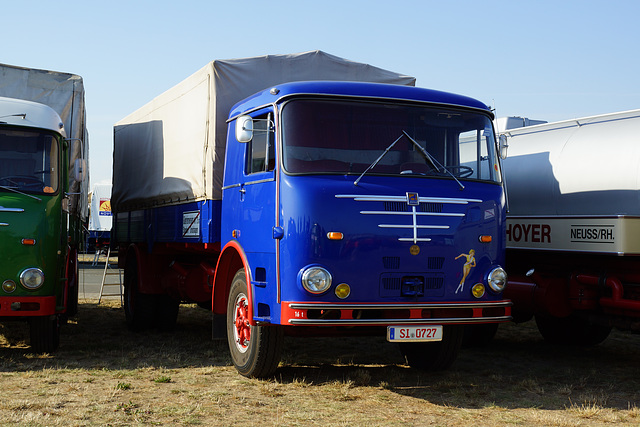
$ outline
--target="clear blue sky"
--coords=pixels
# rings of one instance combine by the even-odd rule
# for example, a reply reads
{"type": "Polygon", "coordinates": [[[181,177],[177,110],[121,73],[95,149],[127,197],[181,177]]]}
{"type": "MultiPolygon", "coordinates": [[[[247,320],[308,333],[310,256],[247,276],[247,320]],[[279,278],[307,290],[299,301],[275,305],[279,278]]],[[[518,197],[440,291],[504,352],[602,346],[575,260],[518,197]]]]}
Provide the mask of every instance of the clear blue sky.
{"type": "Polygon", "coordinates": [[[640,24],[640,0],[575,1],[367,0],[284,1],[156,0],[64,1],[25,0],[2,2],[0,63],[74,73],[84,77],[91,150],[91,183],[111,182],[112,128],[114,123],[213,60],[318,50],[417,77],[417,85],[472,96],[496,108],[498,116],[516,115],[552,121],[640,108],[640,24]]]}

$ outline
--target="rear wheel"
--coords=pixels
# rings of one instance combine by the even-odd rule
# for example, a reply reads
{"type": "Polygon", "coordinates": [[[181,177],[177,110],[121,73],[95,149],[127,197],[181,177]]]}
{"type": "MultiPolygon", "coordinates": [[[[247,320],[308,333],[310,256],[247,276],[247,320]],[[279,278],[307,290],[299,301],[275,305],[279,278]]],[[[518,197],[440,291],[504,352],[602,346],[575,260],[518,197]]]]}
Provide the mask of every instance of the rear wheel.
{"type": "Polygon", "coordinates": [[[273,375],[279,363],[284,339],[283,329],[277,325],[259,326],[250,326],[249,310],[246,278],[244,269],[240,269],[235,275],[231,285],[227,308],[227,333],[229,348],[234,365],[240,374],[248,377],[263,378],[273,375]]]}
{"type": "Polygon", "coordinates": [[[128,260],[124,274],[124,307],[127,327],[133,331],[141,331],[153,327],[154,313],[153,295],[143,294],[139,292],[139,287],[137,265],[135,258],[128,260]]]}
{"type": "Polygon", "coordinates": [[[52,315],[50,316],[40,316],[31,318],[29,322],[30,324],[30,342],[32,350],[37,353],[50,353],[56,350],[59,346],[60,334],[60,330],[59,315],[52,315]]]}
{"type": "Polygon", "coordinates": [[[443,370],[449,368],[456,359],[462,344],[464,333],[464,326],[458,325],[445,325],[443,328],[443,340],[434,342],[420,342],[416,343],[408,342],[399,344],[401,351],[409,365],[413,368],[430,371],[434,371],[443,370]]]}
{"type": "Polygon", "coordinates": [[[575,315],[561,318],[557,317],[541,315],[536,315],[535,320],[539,331],[545,340],[551,343],[584,346],[590,346],[599,344],[607,338],[612,328],[609,326],[591,324],[587,320],[575,315]]]}
{"type": "Polygon", "coordinates": [[[155,306],[156,311],[155,314],[158,328],[162,330],[168,330],[173,329],[176,325],[180,302],[167,295],[156,295],[155,306]]]}

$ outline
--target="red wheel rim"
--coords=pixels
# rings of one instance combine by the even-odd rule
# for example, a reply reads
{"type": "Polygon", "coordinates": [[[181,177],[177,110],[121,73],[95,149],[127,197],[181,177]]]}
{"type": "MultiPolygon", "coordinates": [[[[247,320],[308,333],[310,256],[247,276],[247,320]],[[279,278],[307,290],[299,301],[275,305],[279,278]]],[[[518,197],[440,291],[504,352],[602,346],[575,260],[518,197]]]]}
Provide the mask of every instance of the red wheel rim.
{"type": "Polygon", "coordinates": [[[251,330],[248,315],[248,305],[246,296],[244,294],[240,294],[236,297],[234,316],[234,340],[237,348],[242,353],[246,352],[249,346],[251,334],[251,330]]]}

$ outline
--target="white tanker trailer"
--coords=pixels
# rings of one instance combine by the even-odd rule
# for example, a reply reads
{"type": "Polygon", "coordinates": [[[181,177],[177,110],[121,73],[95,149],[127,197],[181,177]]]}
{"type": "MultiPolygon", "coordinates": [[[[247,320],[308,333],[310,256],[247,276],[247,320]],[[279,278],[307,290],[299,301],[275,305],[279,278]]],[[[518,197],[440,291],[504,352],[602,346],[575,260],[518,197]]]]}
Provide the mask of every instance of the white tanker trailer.
{"type": "Polygon", "coordinates": [[[511,129],[502,125],[518,121],[504,119],[498,122],[502,145],[508,144],[508,155],[503,164],[508,193],[509,211],[506,228],[508,285],[504,295],[513,301],[512,315],[516,321],[525,321],[534,317],[541,333],[548,341],[578,344],[597,344],[607,337],[612,327],[640,332],[640,109],[617,113],[511,129]]]}

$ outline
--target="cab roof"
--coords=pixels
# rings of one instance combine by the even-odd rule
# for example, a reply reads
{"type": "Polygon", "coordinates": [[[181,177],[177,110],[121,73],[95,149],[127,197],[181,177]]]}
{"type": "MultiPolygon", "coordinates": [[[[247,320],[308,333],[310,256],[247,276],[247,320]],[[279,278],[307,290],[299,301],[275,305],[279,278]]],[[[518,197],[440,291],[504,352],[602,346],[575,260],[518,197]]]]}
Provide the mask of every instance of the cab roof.
{"type": "Polygon", "coordinates": [[[56,132],[66,137],[63,123],[59,115],[53,109],[46,105],[25,100],[5,97],[0,97],[0,125],[6,124],[7,125],[46,129],[56,132]]]}
{"type": "Polygon", "coordinates": [[[410,86],[376,83],[333,81],[309,81],[285,83],[271,87],[255,94],[235,104],[229,115],[230,120],[246,112],[271,104],[281,102],[291,97],[308,95],[315,96],[338,96],[380,100],[384,99],[426,103],[476,109],[491,113],[489,107],[480,101],[469,97],[446,92],[410,86]]]}

